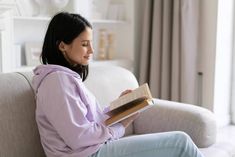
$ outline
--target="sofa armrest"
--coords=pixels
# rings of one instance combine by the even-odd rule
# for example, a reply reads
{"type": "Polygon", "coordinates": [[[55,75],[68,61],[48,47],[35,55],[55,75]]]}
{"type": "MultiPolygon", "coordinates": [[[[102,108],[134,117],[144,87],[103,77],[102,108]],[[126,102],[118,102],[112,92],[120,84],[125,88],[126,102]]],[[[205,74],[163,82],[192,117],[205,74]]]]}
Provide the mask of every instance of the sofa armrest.
{"type": "Polygon", "coordinates": [[[170,101],[156,99],[156,103],[154,106],[143,112],[140,115],[134,122],[134,133],[137,134],[151,133],[171,131],[184,131],[190,136],[197,146],[201,148],[211,146],[216,140],[216,132],[217,130],[215,118],[212,112],[204,108],[188,104],[186,104],[170,101]]]}

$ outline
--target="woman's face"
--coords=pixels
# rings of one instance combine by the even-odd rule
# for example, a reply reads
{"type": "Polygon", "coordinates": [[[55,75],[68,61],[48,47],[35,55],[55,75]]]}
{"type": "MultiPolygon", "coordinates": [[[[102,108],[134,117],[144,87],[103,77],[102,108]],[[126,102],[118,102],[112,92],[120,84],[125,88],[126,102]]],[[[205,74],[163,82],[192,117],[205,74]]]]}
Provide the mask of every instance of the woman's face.
{"type": "Polygon", "coordinates": [[[86,27],[85,31],[84,31],[77,37],[73,40],[71,44],[66,44],[63,42],[60,43],[59,47],[61,51],[62,51],[65,58],[71,65],[78,65],[76,64],[84,65],[88,65],[93,53],[92,40],[92,29],[88,27],[86,27]]]}

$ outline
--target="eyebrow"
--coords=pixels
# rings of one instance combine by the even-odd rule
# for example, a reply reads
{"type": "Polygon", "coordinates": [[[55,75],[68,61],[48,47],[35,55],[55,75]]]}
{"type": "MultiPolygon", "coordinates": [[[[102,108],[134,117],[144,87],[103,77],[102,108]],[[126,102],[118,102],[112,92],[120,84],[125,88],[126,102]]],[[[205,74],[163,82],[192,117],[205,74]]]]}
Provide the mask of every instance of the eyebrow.
{"type": "Polygon", "coordinates": [[[93,40],[91,40],[81,40],[81,42],[89,42],[93,40]]]}

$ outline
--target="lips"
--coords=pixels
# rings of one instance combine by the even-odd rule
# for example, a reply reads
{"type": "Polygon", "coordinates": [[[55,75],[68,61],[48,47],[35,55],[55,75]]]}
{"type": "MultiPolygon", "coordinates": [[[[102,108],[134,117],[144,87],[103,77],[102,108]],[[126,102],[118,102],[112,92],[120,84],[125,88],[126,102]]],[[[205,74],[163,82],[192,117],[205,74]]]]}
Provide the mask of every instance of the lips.
{"type": "Polygon", "coordinates": [[[84,56],[84,58],[89,60],[90,58],[90,56],[84,56]]]}

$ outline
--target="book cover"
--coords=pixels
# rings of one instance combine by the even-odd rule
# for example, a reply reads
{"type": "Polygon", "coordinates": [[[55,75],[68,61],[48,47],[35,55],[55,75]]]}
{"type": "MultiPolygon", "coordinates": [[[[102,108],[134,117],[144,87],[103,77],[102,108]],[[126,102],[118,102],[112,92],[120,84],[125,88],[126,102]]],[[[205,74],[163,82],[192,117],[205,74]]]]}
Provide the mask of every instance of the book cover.
{"type": "Polygon", "coordinates": [[[133,115],[138,112],[143,112],[141,111],[145,110],[150,107],[154,104],[150,90],[147,83],[145,83],[131,92],[127,94],[120,97],[112,102],[111,103],[109,107],[109,112],[105,113],[110,116],[105,122],[106,125],[109,126],[121,121],[133,115]]]}

